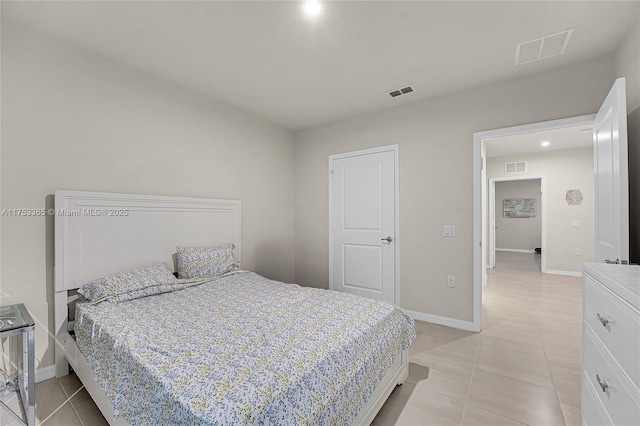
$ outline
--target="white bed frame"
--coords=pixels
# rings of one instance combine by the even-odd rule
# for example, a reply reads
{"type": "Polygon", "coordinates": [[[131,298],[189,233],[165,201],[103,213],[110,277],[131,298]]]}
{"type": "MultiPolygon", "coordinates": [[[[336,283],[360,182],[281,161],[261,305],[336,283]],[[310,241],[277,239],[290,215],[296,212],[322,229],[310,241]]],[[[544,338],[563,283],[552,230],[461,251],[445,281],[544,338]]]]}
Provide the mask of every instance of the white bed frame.
{"type": "MultiPolygon", "coordinates": [[[[73,328],[73,303],[77,297],[76,290],[84,283],[94,278],[160,261],[164,261],[176,270],[175,251],[177,246],[213,246],[228,243],[235,243],[237,256],[241,260],[241,203],[237,200],[228,200],[57,190],[55,194],[55,324],[56,338],[55,353],[57,377],[67,375],[71,366],[110,425],[129,425],[123,418],[114,419],[112,405],[93,377],[93,374],[70,333],[73,328]]],[[[369,425],[397,384],[402,384],[408,374],[408,351],[403,351],[393,363],[369,400],[353,422],[357,425],[369,425]]]]}

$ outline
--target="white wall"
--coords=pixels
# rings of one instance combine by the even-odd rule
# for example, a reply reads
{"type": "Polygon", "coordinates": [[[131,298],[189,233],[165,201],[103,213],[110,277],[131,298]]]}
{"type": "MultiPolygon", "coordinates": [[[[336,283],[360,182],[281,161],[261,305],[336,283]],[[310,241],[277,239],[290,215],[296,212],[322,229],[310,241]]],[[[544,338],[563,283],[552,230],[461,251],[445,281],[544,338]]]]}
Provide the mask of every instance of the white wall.
{"type": "Polygon", "coordinates": [[[594,181],[593,148],[584,149],[553,151],[546,153],[493,158],[487,159],[487,178],[500,178],[510,176],[535,176],[544,175],[546,180],[546,191],[545,198],[547,217],[546,250],[547,268],[550,272],[582,273],[582,262],[594,261],[594,238],[594,181]],[[504,173],[504,162],[527,161],[527,172],[508,175],[504,173]],[[580,189],[583,195],[582,205],[569,205],[566,200],[566,192],[570,189],[580,189]],[[572,228],[573,221],[580,221],[580,228],[572,228]],[[575,256],[575,248],[581,248],[581,256],[575,256]]]}
{"type": "MultiPolygon", "coordinates": [[[[2,208],[43,208],[47,206],[55,189],[84,190],[237,199],[242,201],[243,266],[271,278],[290,282],[294,281],[294,194],[293,179],[294,139],[292,133],[255,117],[81,50],[55,42],[21,26],[4,22],[2,28],[2,208]]],[[[46,333],[52,331],[53,299],[52,265],[53,253],[53,218],[2,217],[2,304],[24,302],[37,321],[36,354],[46,366],[53,363],[53,343],[46,333]]]]}
{"type": "Polygon", "coordinates": [[[532,251],[537,247],[541,247],[541,235],[542,229],[540,209],[541,205],[540,193],[541,185],[540,179],[532,180],[502,181],[495,182],[495,197],[496,249],[523,250],[532,251]],[[528,218],[519,218],[505,217],[503,213],[503,201],[507,199],[515,199],[518,198],[527,198],[536,200],[536,216],[528,218]]]}
{"type": "Polygon", "coordinates": [[[629,32],[618,48],[614,58],[614,71],[616,77],[626,77],[627,99],[627,114],[640,107],[640,20],[629,32]]]}
{"type": "Polygon", "coordinates": [[[372,113],[296,133],[295,157],[296,227],[296,281],[304,285],[328,288],[328,156],[332,154],[399,143],[400,184],[400,307],[418,312],[472,322],[473,213],[472,136],[474,132],[597,112],[613,82],[612,58],[603,58],[563,69],[506,81],[458,93],[417,102],[381,112],[372,113]],[[457,234],[455,238],[443,238],[442,224],[455,224],[457,234]],[[457,288],[447,288],[447,275],[455,275],[457,288]]]}

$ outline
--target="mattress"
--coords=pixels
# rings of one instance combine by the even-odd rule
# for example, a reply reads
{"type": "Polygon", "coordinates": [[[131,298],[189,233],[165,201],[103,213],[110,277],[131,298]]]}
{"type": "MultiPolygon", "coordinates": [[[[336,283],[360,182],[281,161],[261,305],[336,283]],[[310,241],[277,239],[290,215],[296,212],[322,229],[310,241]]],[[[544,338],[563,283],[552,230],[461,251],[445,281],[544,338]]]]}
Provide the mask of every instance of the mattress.
{"type": "Polygon", "coordinates": [[[77,303],[75,331],[78,346],[92,369],[95,379],[112,403],[116,417],[122,416],[133,425],[166,424],[350,424],[368,399],[395,358],[414,341],[415,335],[413,320],[394,305],[348,294],[272,281],[252,272],[240,272],[228,276],[183,285],[181,289],[119,302],[77,303]]]}

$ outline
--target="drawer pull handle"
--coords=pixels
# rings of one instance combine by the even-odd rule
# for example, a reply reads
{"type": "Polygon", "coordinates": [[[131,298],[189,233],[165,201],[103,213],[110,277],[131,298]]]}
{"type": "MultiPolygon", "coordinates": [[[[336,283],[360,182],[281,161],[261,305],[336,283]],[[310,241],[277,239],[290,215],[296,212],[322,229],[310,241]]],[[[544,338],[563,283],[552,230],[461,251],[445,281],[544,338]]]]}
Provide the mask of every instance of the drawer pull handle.
{"type": "Polygon", "coordinates": [[[600,379],[599,375],[596,375],[596,377],[597,381],[601,388],[603,392],[606,392],[609,386],[607,382],[601,379],[600,379]]]}
{"type": "Polygon", "coordinates": [[[601,314],[597,313],[597,317],[604,327],[607,327],[609,323],[613,322],[609,319],[600,315],[601,314]]]}

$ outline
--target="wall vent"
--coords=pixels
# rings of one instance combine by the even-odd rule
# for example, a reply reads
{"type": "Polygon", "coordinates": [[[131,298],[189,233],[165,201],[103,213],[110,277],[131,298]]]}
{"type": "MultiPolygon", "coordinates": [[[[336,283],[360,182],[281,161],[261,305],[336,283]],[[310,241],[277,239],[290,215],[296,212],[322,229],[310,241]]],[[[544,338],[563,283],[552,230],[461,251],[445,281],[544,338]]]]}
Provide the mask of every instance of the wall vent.
{"type": "Polygon", "coordinates": [[[527,171],[526,162],[527,161],[521,161],[519,162],[509,162],[505,163],[505,173],[514,173],[525,172],[527,171]]]}
{"type": "Polygon", "coordinates": [[[545,59],[564,54],[574,29],[574,27],[566,30],[523,42],[517,44],[515,54],[515,66],[540,60],[545,59]]]}
{"type": "Polygon", "coordinates": [[[394,98],[400,96],[405,95],[411,93],[415,91],[415,89],[412,84],[404,87],[392,90],[387,92],[388,95],[394,98]]]}

